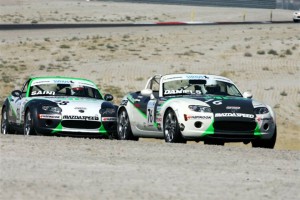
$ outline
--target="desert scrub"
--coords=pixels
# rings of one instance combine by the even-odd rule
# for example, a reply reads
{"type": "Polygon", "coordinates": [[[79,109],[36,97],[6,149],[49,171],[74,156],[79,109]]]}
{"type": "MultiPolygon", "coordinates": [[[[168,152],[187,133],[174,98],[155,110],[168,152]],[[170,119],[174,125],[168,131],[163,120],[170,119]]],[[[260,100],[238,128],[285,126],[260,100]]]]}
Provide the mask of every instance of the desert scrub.
{"type": "Polygon", "coordinates": [[[284,91],[283,91],[279,94],[282,96],[287,96],[287,93],[284,91]]]}
{"type": "Polygon", "coordinates": [[[70,57],[68,56],[63,56],[62,58],[58,58],[56,61],[60,62],[61,61],[70,61],[70,57]]]}
{"type": "Polygon", "coordinates": [[[289,49],[288,49],[285,51],[285,55],[292,55],[292,51],[289,49]]]}
{"type": "Polygon", "coordinates": [[[252,57],[252,54],[248,52],[247,52],[243,55],[246,57],[252,57]]]}
{"type": "Polygon", "coordinates": [[[8,75],[4,74],[2,74],[2,80],[3,82],[8,84],[9,83],[12,81],[10,77],[8,75]]]}
{"type": "Polygon", "coordinates": [[[143,81],[145,79],[143,77],[139,77],[134,80],[138,81],[143,81]]]}
{"type": "Polygon", "coordinates": [[[229,78],[230,77],[235,75],[235,71],[224,71],[220,73],[220,76],[227,77],[229,78]]]}
{"type": "Polygon", "coordinates": [[[266,54],[265,53],[265,51],[263,50],[259,50],[258,49],[257,54],[262,55],[266,54]]]}
{"type": "Polygon", "coordinates": [[[186,69],[183,67],[182,67],[178,70],[181,72],[186,72],[186,69]]]}
{"type": "MultiPolygon", "coordinates": [[[[123,93],[121,88],[117,86],[109,85],[111,86],[104,86],[104,91],[109,91],[107,92],[111,94],[115,97],[118,98],[122,98],[124,95],[124,93],[123,93]]],[[[97,86],[100,88],[102,87],[97,86]]]]}
{"type": "Polygon", "coordinates": [[[236,45],[234,45],[230,48],[233,50],[237,51],[237,49],[236,45]]]}
{"type": "Polygon", "coordinates": [[[275,109],[280,108],[280,104],[276,104],[273,108],[275,109]]]}
{"type": "Polygon", "coordinates": [[[44,65],[40,65],[39,68],[39,70],[43,70],[47,67],[44,65]]]}
{"type": "Polygon", "coordinates": [[[58,46],[63,49],[67,49],[71,47],[70,46],[65,44],[61,44],[63,45],[58,46]]]}
{"type": "Polygon", "coordinates": [[[95,46],[91,46],[86,49],[90,50],[96,50],[98,48],[95,46]]]}
{"type": "Polygon", "coordinates": [[[273,55],[278,55],[277,51],[272,49],[268,51],[268,54],[273,55]]]}

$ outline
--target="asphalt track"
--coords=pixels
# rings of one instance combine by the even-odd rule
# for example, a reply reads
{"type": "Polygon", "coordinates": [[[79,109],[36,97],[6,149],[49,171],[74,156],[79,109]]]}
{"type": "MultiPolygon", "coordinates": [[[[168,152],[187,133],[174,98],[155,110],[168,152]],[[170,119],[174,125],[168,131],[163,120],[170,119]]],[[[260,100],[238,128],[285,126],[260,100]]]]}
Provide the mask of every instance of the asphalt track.
{"type": "Polygon", "coordinates": [[[107,24],[103,23],[93,23],[87,24],[89,23],[71,24],[0,24],[0,30],[14,30],[37,29],[57,29],[78,28],[103,28],[112,27],[110,28],[119,27],[139,27],[162,26],[200,26],[223,25],[235,25],[262,24],[292,24],[295,22],[291,21],[258,21],[236,22],[188,22],[173,21],[169,22],[162,22],[140,23],[111,23],[107,24]]]}

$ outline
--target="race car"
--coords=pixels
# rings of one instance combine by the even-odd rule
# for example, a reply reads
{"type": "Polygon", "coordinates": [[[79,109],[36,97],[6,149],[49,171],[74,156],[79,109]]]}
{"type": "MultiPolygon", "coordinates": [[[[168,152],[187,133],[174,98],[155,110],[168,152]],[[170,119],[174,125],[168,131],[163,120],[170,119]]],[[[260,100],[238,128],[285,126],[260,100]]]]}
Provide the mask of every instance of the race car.
{"type": "Polygon", "coordinates": [[[166,143],[184,143],[189,140],[198,142],[202,140],[206,144],[224,145],[225,142],[242,142],[246,144],[252,142],[252,147],[270,148],[274,148],[276,140],[276,125],[275,114],[271,107],[265,104],[252,99],[252,95],[249,91],[242,94],[231,80],[221,76],[198,74],[170,74],[166,75],[155,75],[148,80],[145,88],[140,91],[128,94],[123,98],[118,110],[118,139],[123,140],[138,140],[139,137],[156,138],[164,138],[166,143]]]}
{"type": "Polygon", "coordinates": [[[60,77],[33,77],[28,79],[24,84],[21,90],[14,90],[11,94],[5,101],[2,107],[1,130],[1,134],[16,133],[22,133],[25,135],[62,135],[77,136],[100,137],[110,137],[116,134],[117,117],[116,119],[117,107],[110,102],[114,97],[110,94],[102,95],[97,87],[92,81],[78,78],[60,77]]]}
{"type": "Polygon", "coordinates": [[[293,21],[296,22],[300,22],[300,10],[296,11],[293,13],[293,21]]]}

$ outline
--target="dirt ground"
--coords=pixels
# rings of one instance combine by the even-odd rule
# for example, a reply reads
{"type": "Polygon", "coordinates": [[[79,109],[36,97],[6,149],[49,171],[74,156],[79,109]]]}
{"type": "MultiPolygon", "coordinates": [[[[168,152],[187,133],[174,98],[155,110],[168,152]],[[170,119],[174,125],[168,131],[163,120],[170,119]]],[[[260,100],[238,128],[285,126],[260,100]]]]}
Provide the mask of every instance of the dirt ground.
{"type": "Polygon", "coordinates": [[[0,199],[20,199],[24,200],[39,199],[242,199],[246,200],[259,199],[266,200],[270,199],[275,200],[284,199],[295,200],[299,198],[300,176],[300,156],[299,151],[256,149],[247,148],[210,146],[198,144],[162,144],[158,142],[140,141],[136,142],[124,141],[75,138],[51,137],[12,135],[0,135],[0,199]]]}

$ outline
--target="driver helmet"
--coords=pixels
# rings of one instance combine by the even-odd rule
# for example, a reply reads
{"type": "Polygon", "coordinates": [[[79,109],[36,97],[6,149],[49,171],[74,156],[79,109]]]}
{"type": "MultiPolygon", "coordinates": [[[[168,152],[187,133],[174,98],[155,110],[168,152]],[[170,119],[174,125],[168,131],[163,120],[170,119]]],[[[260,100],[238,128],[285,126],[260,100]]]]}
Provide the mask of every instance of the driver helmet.
{"type": "Polygon", "coordinates": [[[75,83],[71,85],[71,87],[73,94],[83,94],[84,90],[84,86],[76,83],[75,83]]]}

